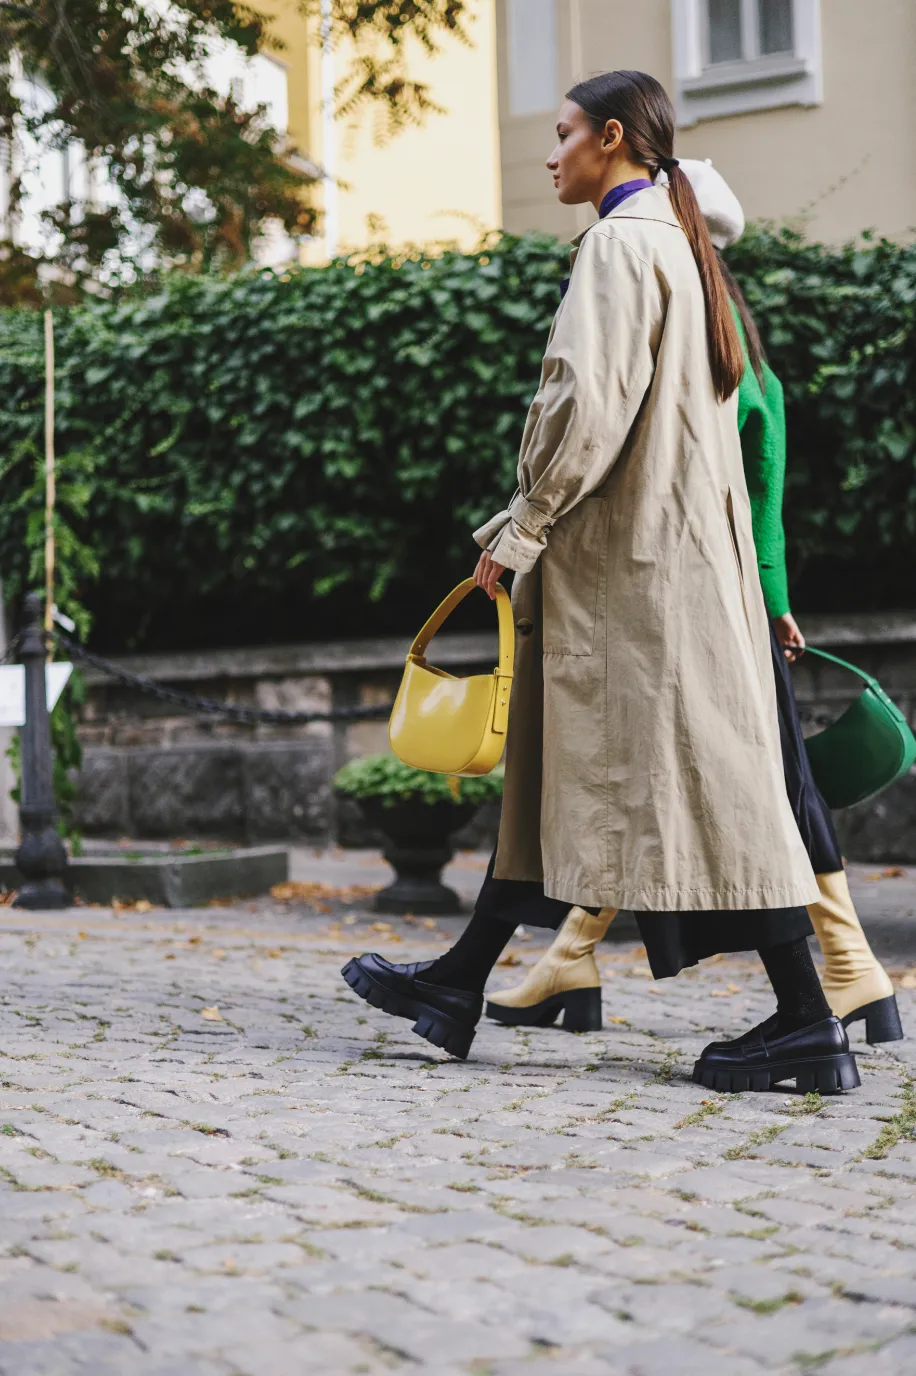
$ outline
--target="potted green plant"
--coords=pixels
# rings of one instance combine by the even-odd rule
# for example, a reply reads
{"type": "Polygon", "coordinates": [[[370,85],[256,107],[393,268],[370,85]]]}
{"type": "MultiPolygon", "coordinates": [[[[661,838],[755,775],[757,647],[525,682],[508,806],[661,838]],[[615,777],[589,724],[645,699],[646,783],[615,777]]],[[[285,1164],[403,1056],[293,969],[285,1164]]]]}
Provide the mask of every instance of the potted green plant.
{"type": "Polygon", "coordinates": [[[383,854],[395,871],[395,881],[376,895],[373,906],[378,912],[442,915],[461,912],[459,896],[441,882],[441,871],[454,855],[453,835],[469,822],[479,806],[501,798],[503,783],[502,770],[469,779],[434,774],[407,766],[388,753],[355,759],[340,770],[333,780],[336,792],[356,802],[369,826],[383,833],[383,854]]]}

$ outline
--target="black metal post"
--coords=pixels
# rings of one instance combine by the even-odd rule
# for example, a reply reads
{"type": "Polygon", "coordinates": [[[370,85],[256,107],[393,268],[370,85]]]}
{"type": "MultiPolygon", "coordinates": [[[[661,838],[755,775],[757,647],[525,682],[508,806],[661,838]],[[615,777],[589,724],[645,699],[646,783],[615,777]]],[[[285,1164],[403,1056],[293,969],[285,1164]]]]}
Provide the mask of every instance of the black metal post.
{"type": "Polygon", "coordinates": [[[45,667],[47,651],[42,621],[42,601],[37,593],[26,596],[19,656],[25,668],[25,724],[21,731],[21,799],[20,808],[21,842],[15,856],[15,864],[25,880],[15,899],[15,906],[31,909],[56,909],[70,906],[70,898],[62,882],[67,869],[67,853],[55,826],[56,810],[53,788],[53,768],[49,716],[47,708],[45,667]]]}

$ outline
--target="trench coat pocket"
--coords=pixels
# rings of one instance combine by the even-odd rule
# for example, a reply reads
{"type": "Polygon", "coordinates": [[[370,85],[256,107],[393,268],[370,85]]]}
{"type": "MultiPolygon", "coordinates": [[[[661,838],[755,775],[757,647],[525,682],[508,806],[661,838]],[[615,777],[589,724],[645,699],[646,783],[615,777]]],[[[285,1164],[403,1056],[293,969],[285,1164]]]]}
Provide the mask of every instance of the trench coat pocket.
{"type": "Polygon", "coordinates": [[[543,650],[545,654],[587,657],[594,653],[599,617],[603,623],[605,610],[610,508],[610,499],[588,496],[554,525],[541,560],[543,597],[543,650]]]}
{"type": "Polygon", "coordinates": [[[737,570],[742,606],[749,632],[753,635],[748,609],[743,561],[741,555],[735,518],[733,496],[731,486],[727,489],[726,504],[726,516],[731,544],[737,570]]]}

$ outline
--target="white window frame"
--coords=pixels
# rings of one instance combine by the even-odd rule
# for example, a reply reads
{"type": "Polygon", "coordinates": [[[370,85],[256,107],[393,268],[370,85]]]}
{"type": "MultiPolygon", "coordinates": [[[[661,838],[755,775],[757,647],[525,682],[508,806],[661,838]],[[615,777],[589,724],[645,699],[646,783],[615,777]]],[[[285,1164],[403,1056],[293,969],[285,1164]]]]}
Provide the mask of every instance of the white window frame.
{"type": "Polygon", "coordinates": [[[507,72],[507,112],[511,119],[523,119],[554,111],[559,101],[558,0],[543,0],[535,7],[526,0],[505,0],[507,72]],[[519,65],[522,56],[520,40],[523,27],[530,27],[533,23],[544,24],[544,28],[536,33],[536,37],[543,46],[540,55],[551,74],[543,86],[532,92],[529,82],[530,75],[522,71],[519,65]]]}
{"type": "Polygon", "coordinates": [[[792,53],[760,55],[758,43],[757,0],[741,0],[744,56],[740,60],[710,64],[708,60],[708,10],[706,0],[671,0],[671,8],[675,101],[679,125],[683,127],[702,121],[789,105],[814,106],[823,101],[820,0],[792,0],[794,49],[792,53]]]}

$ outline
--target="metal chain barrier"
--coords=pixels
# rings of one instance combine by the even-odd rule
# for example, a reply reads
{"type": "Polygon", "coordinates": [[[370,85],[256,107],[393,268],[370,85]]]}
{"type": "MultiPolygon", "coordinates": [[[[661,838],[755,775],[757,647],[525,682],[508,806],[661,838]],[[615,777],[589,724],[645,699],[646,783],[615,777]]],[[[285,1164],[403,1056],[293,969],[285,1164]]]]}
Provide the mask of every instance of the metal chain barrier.
{"type": "MultiPolygon", "coordinates": [[[[135,673],[86,649],[61,631],[51,631],[51,638],[73,658],[98,670],[121,684],[164,701],[205,714],[217,715],[240,722],[288,725],[338,721],[383,720],[390,715],[394,703],[365,706],[343,707],[323,712],[302,712],[249,708],[220,702],[167,687],[146,676],[135,673]]],[[[799,717],[803,725],[825,727],[833,724],[836,717],[799,706],[799,717]]],[[[9,661],[16,650],[18,636],[8,649],[3,662],[9,661]]]]}
{"type": "Polygon", "coordinates": [[[200,713],[221,716],[238,722],[288,725],[338,721],[379,720],[387,718],[390,714],[393,703],[368,706],[341,707],[325,711],[303,712],[248,708],[217,701],[167,687],[146,676],[135,673],[88,650],[62,632],[54,630],[50,634],[52,639],[74,659],[92,667],[125,686],[150,695],[162,701],[191,709],[200,713]]]}

